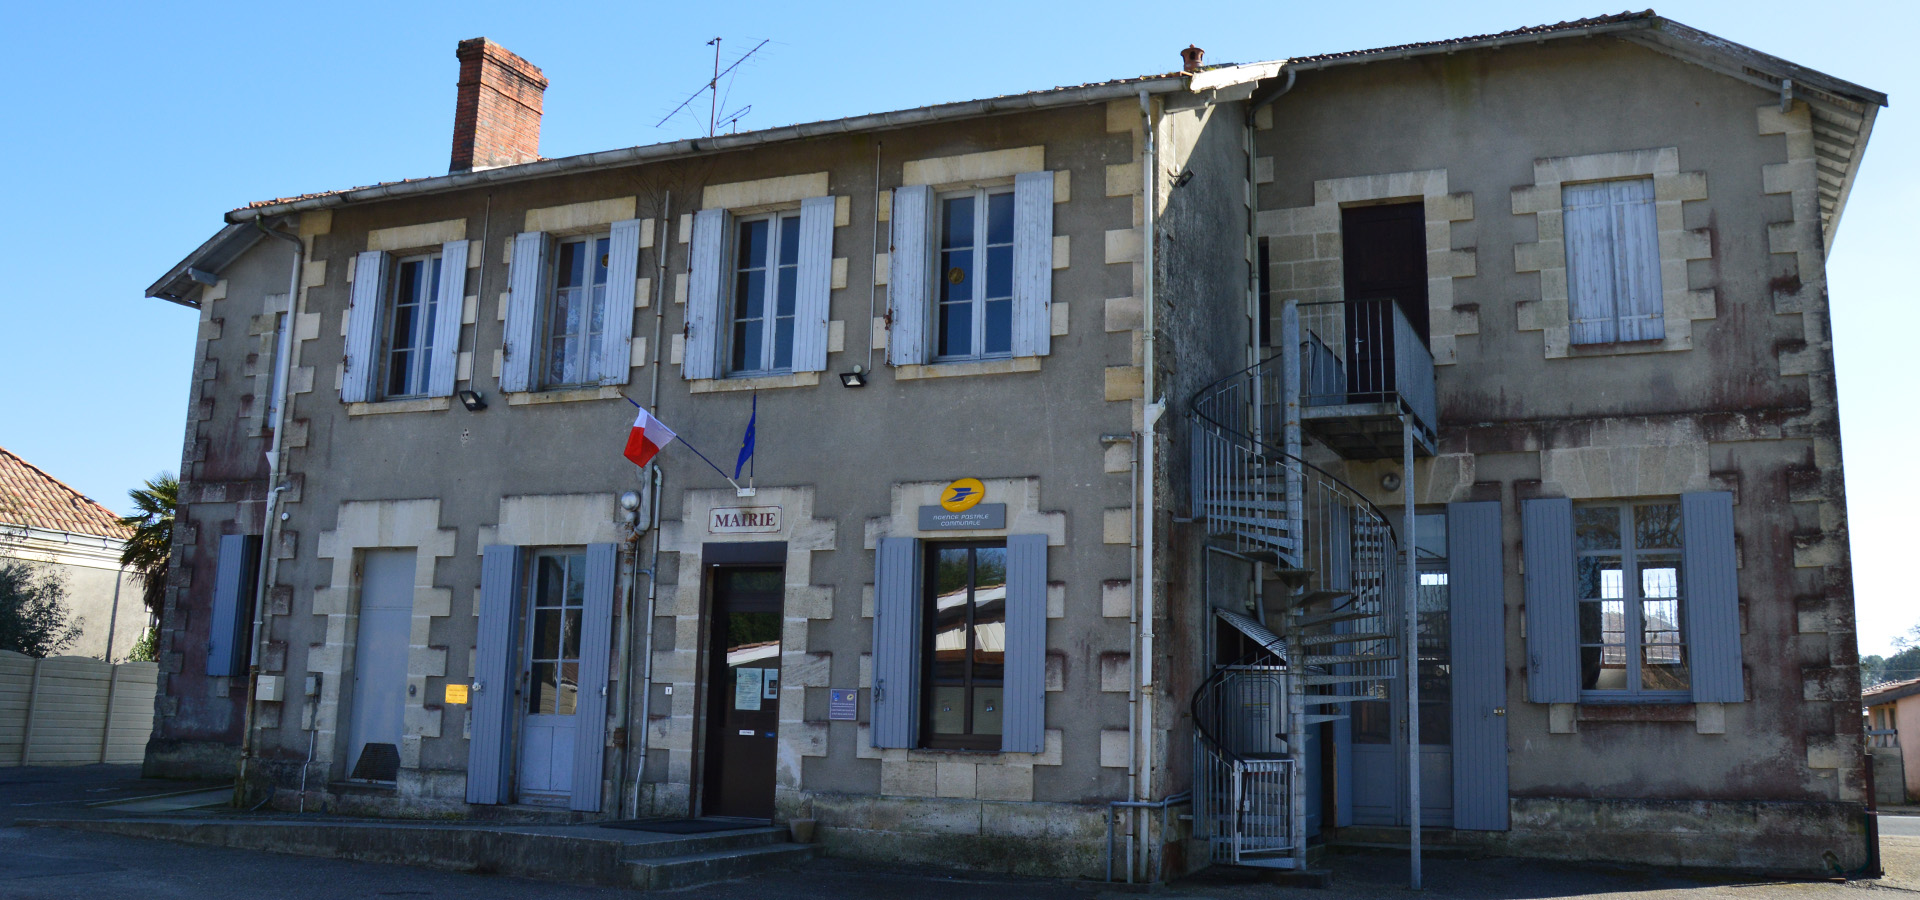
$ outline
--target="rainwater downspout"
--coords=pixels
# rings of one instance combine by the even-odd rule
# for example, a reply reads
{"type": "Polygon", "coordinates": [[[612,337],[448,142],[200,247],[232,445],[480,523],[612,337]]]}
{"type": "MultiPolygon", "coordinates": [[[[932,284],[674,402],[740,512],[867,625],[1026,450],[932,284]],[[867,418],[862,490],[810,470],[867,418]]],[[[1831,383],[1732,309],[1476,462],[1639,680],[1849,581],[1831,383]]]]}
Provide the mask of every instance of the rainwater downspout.
{"type": "MultiPolygon", "coordinates": [[[[1138,512],[1141,557],[1139,570],[1140,614],[1138,649],[1138,687],[1142,698],[1137,738],[1141,756],[1141,775],[1136,800],[1148,800],[1153,792],[1153,716],[1156,693],[1154,673],[1155,561],[1154,527],[1156,516],[1156,426],[1165,410],[1164,399],[1155,399],[1155,262],[1157,183],[1156,139],[1150,94],[1142,89],[1139,94],[1143,124],[1142,168],[1143,187],[1143,250],[1142,309],[1143,397],[1147,401],[1142,413],[1139,455],[1141,460],[1140,487],[1142,498],[1138,512]]],[[[1152,853],[1145,839],[1136,843],[1143,860],[1152,853]]],[[[1135,833],[1146,820],[1144,810],[1136,810],[1135,833]]]]}
{"type": "Polygon", "coordinates": [[[275,385],[271,445],[267,455],[269,467],[263,522],[262,546],[254,597],[253,636],[250,649],[246,700],[243,710],[243,744],[235,796],[243,792],[254,749],[257,713],[260,660],[267,637],[266,597],[275,569],[274,538],[279,529],[275,514],[281,492],[286,489],[280,478],[288,388],[288,370],[300,278],[305,254],[305,243],[297,236],[267,228],[257,215],[252,221],[253,226],[265,235],[288,241],[294,248],[283,325],[280,329],[275,365],[275,385]]]}
{"type": "MultiPolygon", "coordinates": [[[[636,758],[630,794],[632,814],[637,817],[640,813],[640,787],[645,777],[650,725],[651,678],[660,547],[659,529],[661,494],[664,477],[656,464],[648,467],[651,478],[648,493],[652,554],[647,570],[648,584],[643,622],[630,623],[629,628],[644,627],[641,649],[641,675],[636,685],[640,700],[637,731],[628,719],[628,744],[636,758]]],[[[671,209],[671,191],[666,191],[664,197],[656,248],[656,276],[652,286],[655,315],[648,409],[657,409],[662,358],[661,347],[665,318],[664,297],[668,253],[673,243],[671,209]]],[[[635,565],[637,571],[639,550],[636,546],[635,565]]]]}

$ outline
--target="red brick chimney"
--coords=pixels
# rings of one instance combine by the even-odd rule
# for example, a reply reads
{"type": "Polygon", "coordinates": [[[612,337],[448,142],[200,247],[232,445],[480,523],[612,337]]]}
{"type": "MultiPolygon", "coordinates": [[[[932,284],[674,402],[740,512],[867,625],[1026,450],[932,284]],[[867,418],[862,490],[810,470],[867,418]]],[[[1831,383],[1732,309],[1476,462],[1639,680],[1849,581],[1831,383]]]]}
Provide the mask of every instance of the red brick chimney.
{"type": "Polygon", "coordinates": [[[1188,48],[1181,51],[1183,62],[1183,72],[1194,73],[1201,71],[1203,67],[1204,50],[1194,45],[1190,44],[1188,48]]]}
{"type": "Polygon", "coordinates": [[[455,173],[533,162],[539,159],[539,137],[543,95],[548,82],[539,68],[501,46],[482,37],[458,42],[456,53],[460,66],[450,170],[455,173]]]}

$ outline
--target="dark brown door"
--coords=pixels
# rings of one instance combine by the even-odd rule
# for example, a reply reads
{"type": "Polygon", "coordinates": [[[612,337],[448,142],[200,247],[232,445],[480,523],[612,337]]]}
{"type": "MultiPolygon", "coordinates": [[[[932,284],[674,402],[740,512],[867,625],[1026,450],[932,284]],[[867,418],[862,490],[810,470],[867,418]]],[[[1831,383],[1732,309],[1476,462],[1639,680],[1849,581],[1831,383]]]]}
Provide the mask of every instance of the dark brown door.
{"type": "MultiPolygon", "coordinates": [[[[1427,342],[1429,331],[1424,204],[1417,202],[1342,209],[1342,243],[1345,310],[1348,341],[1349,393],[1382,395],[1395,390],[1392,305],[1401,308],[1419,341],[1427,342]]],[[[1386,396],[1355,397],[1353,402],[1373,402],[1386,396]]]]}
{"type": "Polygon", "coordinates": [[[702,810],[705,815],[771,818],[774,805],[774,786],[779,708],[783,570],[776,567],[715,567],[709,571],[713,592],[709,655],[707,736],[702,810]]]}

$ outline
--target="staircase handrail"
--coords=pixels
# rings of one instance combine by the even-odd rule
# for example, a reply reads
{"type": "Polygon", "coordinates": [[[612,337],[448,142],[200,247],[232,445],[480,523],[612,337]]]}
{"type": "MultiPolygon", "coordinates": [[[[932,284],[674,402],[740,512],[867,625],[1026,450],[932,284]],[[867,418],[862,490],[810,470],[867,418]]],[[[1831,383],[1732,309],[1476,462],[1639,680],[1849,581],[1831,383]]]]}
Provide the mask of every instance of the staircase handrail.
{"type": "Polygon", "coordinates": [[[1340,486],[1343,492],[1361,504],[1387,528],[1389,535],[1398,546],[1399,540],[1391,519],[1383,511],[1356,488],[1337,476],[1298,456],[1288,453],[1268,442],[1219,421],[1205,412],[1204,402],[1208,395],[1220,392],[1240,379],[1255,376],[1263,369],[1282,360],[1283,354],[1274,354],[1253,365],[1228,375],[1197,390],[1189,402],[1189,415],[1225,436],[1242,439],[1276,461],[1296,464],[1319,475],[1340,486]]]}

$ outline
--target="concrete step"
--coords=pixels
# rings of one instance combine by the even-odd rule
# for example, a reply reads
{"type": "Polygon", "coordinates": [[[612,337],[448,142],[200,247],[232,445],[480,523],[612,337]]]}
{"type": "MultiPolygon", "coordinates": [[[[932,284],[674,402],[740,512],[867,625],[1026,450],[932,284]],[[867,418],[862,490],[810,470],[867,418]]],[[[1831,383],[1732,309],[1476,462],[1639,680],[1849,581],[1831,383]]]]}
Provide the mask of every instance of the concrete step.
{"type": "Polygon", "coordinates": [[[675,889],[758,874],[802,863],[816,855],[814,845],[779,843],[700,852],[683,855],[629,860],[627,865],[632,877],[632,886],[645,890],[675,889]]]}
{"type": "Polygon", "coordinates": [[[626,856],[626,863],[630,865],[636,862],[697,855],[706,853],[753,849],[784,843],[789,840],[790,832],[786,826],[767,826],[734,831],[701,833],[682,836],[671,840],[660,840],[632,845],[626,856]]]}

